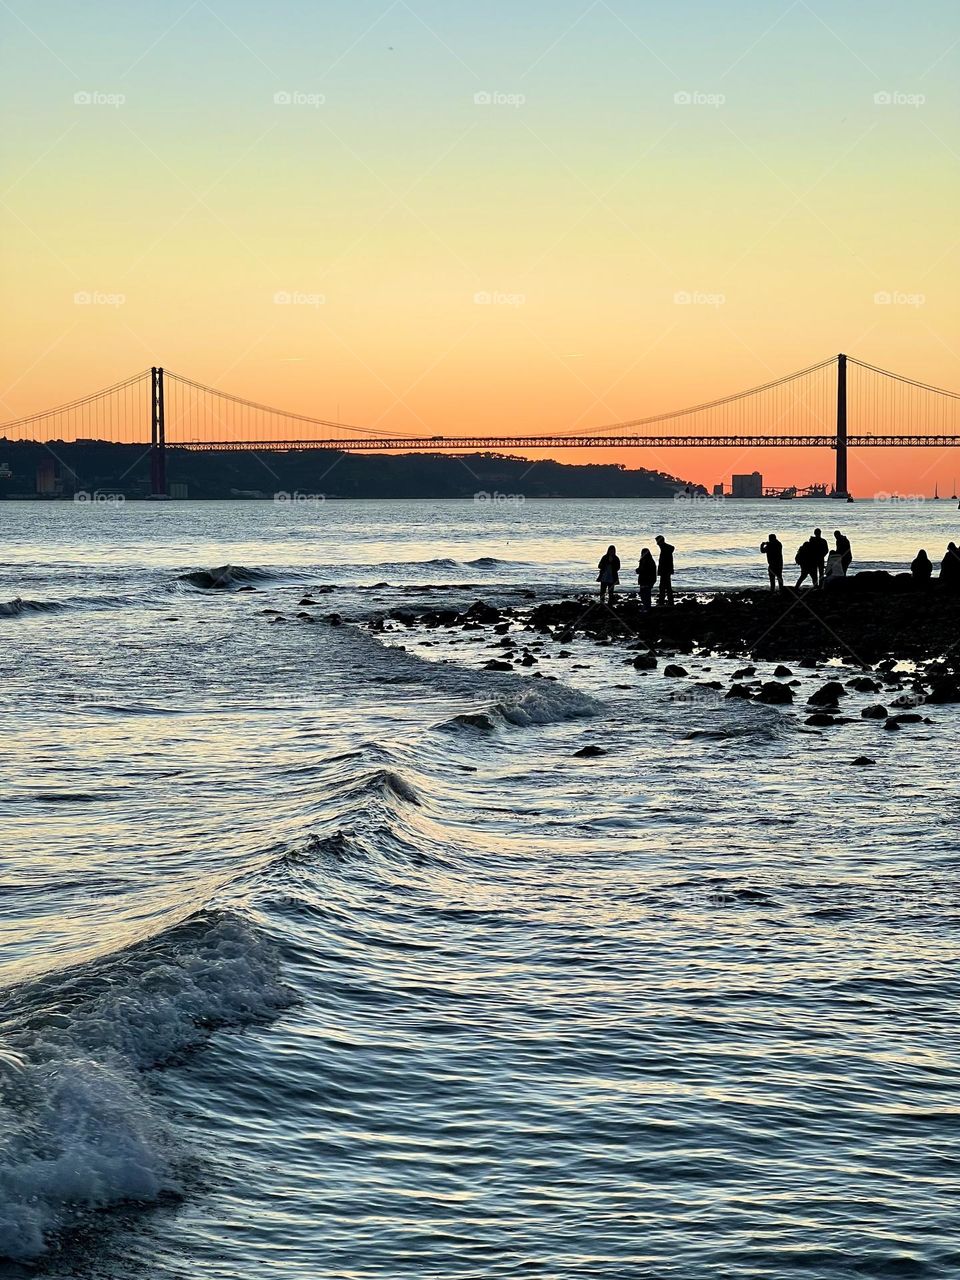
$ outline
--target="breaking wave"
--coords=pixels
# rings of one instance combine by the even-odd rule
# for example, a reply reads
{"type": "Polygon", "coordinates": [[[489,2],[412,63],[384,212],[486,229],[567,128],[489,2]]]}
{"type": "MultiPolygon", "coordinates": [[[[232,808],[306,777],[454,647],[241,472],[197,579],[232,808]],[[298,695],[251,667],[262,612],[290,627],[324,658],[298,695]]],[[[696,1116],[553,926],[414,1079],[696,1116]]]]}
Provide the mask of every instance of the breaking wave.
{"type": "Polygon", "coordinates": [[[276,576],[267,570],[227,564],[210,569],[201,569],[179,575],[178,581],[186,582],[201,589],[227,590],[244,585],[249,585],[259,581],[268,581],[276,576]]]}
{"type": "Polygon", "coordinates": [[[241,1025],[266,1018],[292,1002],[291,992],[281,984],[274,950],[242,917],[208,911],[105,960],[16,989],[16,1014],[7,995],[0,1065],[0,1258],[28,1261],[44,1253],[60,1234],[77,1224],[84,1212],[132,1201],[147,1202],[178,1189],[178,1168],[184,1157],[172,1124],[148,1090],[144,1074],[203,1042],[215,1027],[241,1025]]]}

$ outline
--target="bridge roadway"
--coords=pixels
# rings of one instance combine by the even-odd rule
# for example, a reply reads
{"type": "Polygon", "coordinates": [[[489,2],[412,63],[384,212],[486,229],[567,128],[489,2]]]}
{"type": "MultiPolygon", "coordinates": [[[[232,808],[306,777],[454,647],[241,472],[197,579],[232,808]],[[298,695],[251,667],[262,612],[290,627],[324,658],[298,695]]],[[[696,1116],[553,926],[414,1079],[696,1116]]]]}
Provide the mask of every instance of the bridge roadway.
{"type": "MultiPolygon", "coordinates": [[[[838,442],[834,434],[771,435],[754,434],[727,434],[723,435],[560,435],[371,437],[329,438],[294,440],[236,440],[230,441],[166,440],[166,448],[203,452],[244,451],[296,452],[321,449],[356,452],[396,451],[411,452],[435,452],[580,449],[590,448],[757,447],[805,447],[835,449],[838,442]]],[[[857,434],[846,436],[847,447],[907,447],[926,446],[943,448],[960,446],[960,435],[934,434],[857,434]]]]}

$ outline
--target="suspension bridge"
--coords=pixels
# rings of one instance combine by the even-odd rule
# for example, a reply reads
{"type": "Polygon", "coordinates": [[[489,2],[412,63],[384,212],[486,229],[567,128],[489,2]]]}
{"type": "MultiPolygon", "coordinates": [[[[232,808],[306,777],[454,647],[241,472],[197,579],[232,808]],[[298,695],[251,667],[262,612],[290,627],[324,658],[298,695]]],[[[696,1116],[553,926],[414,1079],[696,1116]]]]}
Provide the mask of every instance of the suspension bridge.
{"type": "Polygon", "coordinates": [[[841,354],[764,384],[680,409],[578,431],[505,435],[403,434],[329,420],[264,405],[155,366],[115,384],[60,406],[0,424],[0,439],[48,444],[89,443],[141,444],[149,451],[151,495],[166,496],[167,451],[332,451],[444,453],[511,450],[712,448],[732,446],[742,448],[796,447],[835,451],[835,494],[846,496],[848,448],[960,447],[960,395],[841,354]]]}

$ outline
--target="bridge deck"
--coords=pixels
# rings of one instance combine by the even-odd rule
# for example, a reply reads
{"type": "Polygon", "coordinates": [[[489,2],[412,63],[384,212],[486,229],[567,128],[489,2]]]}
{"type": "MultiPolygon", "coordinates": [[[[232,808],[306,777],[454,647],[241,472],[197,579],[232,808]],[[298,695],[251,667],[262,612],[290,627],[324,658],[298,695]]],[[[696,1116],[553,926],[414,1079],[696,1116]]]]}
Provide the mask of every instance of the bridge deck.
{"type": "MultiPolygon", "coordinates": [[[[412,452],[434,452],[581,449],[589,448],[756,447],[812,447],[830,449],[836,448],[836,438],[833,434],[785,435],[731,434],[713,435],[525,436],[463,436],[322,438],[298,440],[253,440],[217,441],[201,440],[167,441],[167,447],[199,451],[265,451],[288,452],[324,449],[354,452],[397,451],[412,452]]],[[[960,447],[960,435],[928,434],[849,434],[846,442],[849,447],[902,447],[907,446],[960,447]]]]}

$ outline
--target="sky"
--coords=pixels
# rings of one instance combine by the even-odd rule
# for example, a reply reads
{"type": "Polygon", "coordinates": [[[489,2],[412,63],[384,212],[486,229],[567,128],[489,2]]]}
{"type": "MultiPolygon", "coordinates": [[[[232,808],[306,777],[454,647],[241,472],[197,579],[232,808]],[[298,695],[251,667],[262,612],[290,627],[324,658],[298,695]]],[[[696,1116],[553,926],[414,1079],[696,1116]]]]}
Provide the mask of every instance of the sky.
{"type": "MultiPolygon", "coordinates": [[[[343,3],[180,0],[156,4],[7,0],[0,7],[2,136],[0,416],[6,421],[74,398],[154,364],[261,402],[392,432],[470,434],[579,431],[717,398],[844,352],[933,385],[960,390],[957,290],[960,249],[960,15],[951,1],[671,3],[541,0],[353,0],[343,3]]],[[[829,451],[670,449],[564,455],[660,468],[707,485],[755,467],[773,484],[832,480],[829,451]]],[[[852,451],[853,492],[950,493],[960,450],[852,451]]]]}

